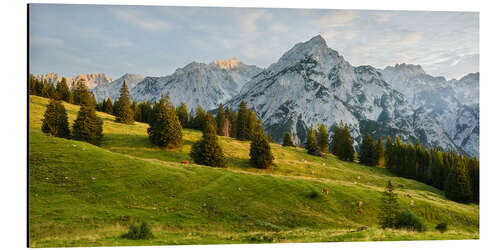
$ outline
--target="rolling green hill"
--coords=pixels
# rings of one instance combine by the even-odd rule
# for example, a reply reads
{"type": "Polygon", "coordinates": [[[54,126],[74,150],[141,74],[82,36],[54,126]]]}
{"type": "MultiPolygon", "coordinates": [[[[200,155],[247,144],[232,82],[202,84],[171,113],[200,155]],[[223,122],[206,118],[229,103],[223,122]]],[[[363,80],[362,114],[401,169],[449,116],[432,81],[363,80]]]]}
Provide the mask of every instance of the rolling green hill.
{"type": "MultiPolygon", "coordinates": [[[[30,247],[190,244],[284,242],[449,239],[479,239],[479,206],[475,204],[460,204],[445,199],[442,191],[418,182],[394,176],[383,168],[371,167],[339,161],[333,156],[315,157],[298,148],[284,148],[277,144],[271,144],[275,159],[272,170],[252,169],[249,164],[249,142],[242,142],[226,137],[219,137],[227,159],[227,169],[218,169],[192,164],[181,164],[180,161],[189,160],[190,146],[202,136],[200,131],[184,130],[184,147],[174,150],[162,150],[149,143],[146,124],[125,125],[114,122],[114,116],[97,112],[104,121],[103,142],[100,147],[82,142],[51,137],[41,133],[41,121],[48,99],[30,95],[29,153],[30,247]],[[376,225],[381,192],[389,178],[395,183],[401,207],[410,209],[423,218],[429,230],[423,233],[400,230],[382,230],[376,225]],[[150,223],[155,238],[151,240],[121,240],[120,235],[126,232],[129,224],[143,221],[150,223]],[[438,222],[448,222],[449,230],[442,234],[433,228],[438,222]],[[321,194],[321,188],[328,188],[329,194],[321,194]],[[367,230],[357,231],[359,227],[367,227],[367,230]],[[363,203],[359,214],[359,201],[363,203]],[[320,194],[313,198],[312,192],[320,194]]],[[[80,107],[65,103],[71,125],[80,107]]]]}

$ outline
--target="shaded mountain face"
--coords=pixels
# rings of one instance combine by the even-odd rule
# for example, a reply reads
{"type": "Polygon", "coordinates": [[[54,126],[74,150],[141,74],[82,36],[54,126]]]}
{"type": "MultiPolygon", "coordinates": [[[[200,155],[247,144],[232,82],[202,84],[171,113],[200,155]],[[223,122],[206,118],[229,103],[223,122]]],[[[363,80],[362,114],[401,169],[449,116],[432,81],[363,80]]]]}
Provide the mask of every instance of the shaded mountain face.
{"type": "Polygon", "coordinates": [[[140,82],[145,78],[138,74],[129,74],[127,73],[121,77],[111,82],[103,84],[98,85],[93,89],[91,90],[94,94],[98,102],[106,99],[109,97],[113,100],[117,100],[120,95],[120,90],[125,80],[129,91],[133,88],[140,82]]]}
{"type": "Polygon", "coordinates": [[[161,77],[147,77],[133,88],[131,92],[131,98],[140,101],[145,101],[147,100],[156,101],[160,99],[162,94],[168,94],[173,104],[177,106],[182,102],[186,103],[188,109],[195,109],[198,104],[207,109],[211,109],[216,108],[219,103],[224,103],[240,92],[242,86],[250,79],[257,74],[261,72],[261,68],[244,64],[233,59],[226,61],[215,61],[214,63],[208,64],[193,62],[187,65],[183,68],[177,69],[172,75],[161,77]]]}
{"type": "Polygon", "coordinates": [[[66,77],[62,77],[55,73],[50,73],[43,75],[32,75],[37,79],[42,80],[46,80],[51,83],[55,84],[63,78],[65,78],[67,84],[70,88],[80,80],[84,80],[86,85],[89,90],[96,88],[97,86],[110,83],[112,80],[110,77],[103,73],[98,73],[82,74],[78,75],[74,78],[66,77]]]}
{"type": "Polygon", "coordinates": [[[437,120],[439,124],[456,145],[466,153],[471,156],[479,156],[479,73],[471,73],[458,80],[447,80],[442,77],[434,77],[427,74],[422,70],[413,70],[421,66],[403,64],[399,64],[394,66],[389,66],[380,71],[386,81],[395,89],[405,94],[414,109],[422,108],[428,112],[430,116],[437,120]]]}
{"type": "Polygon", "coordinates": [[[418,141],[425,146],[456,150],[460,150],[441,127],[436,119],[428,114],[424,109],[415,109],[407,99],[405,95],[391,87],[384,79],[382,74],[376,69],[370,66],[352,67],[338,52],[327,47],[325,40],[319,35],[307,41],[296,45],[288,51],[276,62],[247,82],[238,95],[233,98],[226,104],[234,109],[244,100],[250,108],[255,109],[266,129],[273,136],[273,140],[282,141],[284,132],[291,132],[297,134],[296,141],[305,141],[307,129],[311,125],[315,127],[318,122],[325,124],[329,129],[330,136],[341,121],[348,124],[355,142],[355,147],[361,143],[362,135],[367,132],[375,136],[381,136],[384,140],[388,134],[392,137],[399,135],[403,141],[418,141]]]}

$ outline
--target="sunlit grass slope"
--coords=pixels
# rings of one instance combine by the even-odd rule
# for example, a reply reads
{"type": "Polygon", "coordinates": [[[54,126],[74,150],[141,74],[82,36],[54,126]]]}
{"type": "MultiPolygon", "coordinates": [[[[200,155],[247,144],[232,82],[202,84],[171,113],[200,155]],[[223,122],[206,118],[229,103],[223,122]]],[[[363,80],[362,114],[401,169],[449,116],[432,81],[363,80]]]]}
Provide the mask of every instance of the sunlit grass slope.
{"type": "MultiPolygon", "coordinates": [[[[114,122],[114,116],[97,112],[104,121],[104,139],[100,147],[81,142],[45,136],[41,131],[41,121],[48,99],[30,96],[30,142],[29,146],[30,246],[35,247],[71,246],[183,244],[337,241],[440,239],[470,239],[479,237],[479,206],[474,204],[466,205],[446,200],[441,191],[418,182],[394,176],[384,169],[339,161],[334,156],[316,157],[307,155],[304,150],[296,148],[284,148],[276,144],[271,145],[276,160],[271,170],[260,170],[249,167],[249,143],[225,137],[219,137],[229,164],[227,169],[217,169],[193,164],[183,165],[180,161],[189,160],[190,146],[202,136],[198,130],[184,130],[184,147],[174,150],[162,150],[149,143],[147,135],[147,124],[124,125],[114,122]],[[430,229],[424,233],[378,229],[377,219],[380,194],[389,178],[395,183],[402,208],[410,209],[423,218],[430,229]],[[120,235],[127,231],[128,224],[145,220],[151,225],[155,236],[152,240],[136,241],[121,239],[120,235]],[[448,222],[450,230],[443,234],[433,229],[438,222],[448,222]],[[321,194],[321,188],[327,188],[330,194],[321,194]],[[368,227],[366,231],[355,232],[359,227],[368,227]],[[318,197],[310,198],[313,191],[320,193],[318,197]],[[359,201],[363,203],[359,213],[359,201]]],[[[79,106],[65,104],[71,124],[76,117],[79,106]]]]}

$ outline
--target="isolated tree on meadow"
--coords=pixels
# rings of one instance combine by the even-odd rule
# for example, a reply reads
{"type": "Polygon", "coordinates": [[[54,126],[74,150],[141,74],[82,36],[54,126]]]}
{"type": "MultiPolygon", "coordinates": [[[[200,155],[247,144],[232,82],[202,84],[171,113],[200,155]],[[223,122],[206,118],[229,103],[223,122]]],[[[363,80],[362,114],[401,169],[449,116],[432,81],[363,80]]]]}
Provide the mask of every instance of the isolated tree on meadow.
{"type": "Polygon", "coordinates": [[[53,136],[69,139],[71,137],[66,109],[60,100],[51,99],[48,105],[44,114],[44,118],[42,120],[42,131],[53,136]]]}
{"type": "Polygon", "coordinates": [[[393,228],[395,225],[397,217],[399,213],[399,204],[397,198],[397,194],[393,191],[395,189],[390,180],[389,180],[386,186],[386,190],[382,194],[380,210],[379,219],[379,224],[383,229],[388,228],[393,228]]]}
{"type": "Polygon", "coordinates": [[[102,138],[103,122],[101,118],[97,117],[94,105],[88,102],[83,100],[80,106],[80,109],[77,115],[77,117],[73,125],[72,134],[73,139],[77,140],[86,141],[90,143],[95,145],[99,145],[102,138]]]}
{"type": "Polygon", "coordinates": [[[153,111],[150,126],[147,131],[151,142],[156,145],[163,148],[176,148],[182,146],[182,127],[176,113],[175,109],[170,101],[168,96],[163,98],[163,95],[159,102],[154,104],[153,111]]]}
{"type": "Polygon", "coordinates": [[[271,151],[271,148],[267,134],[266,136],[262,125],[258,124],[255,130],[250,147],[250,161],[252,165],[257,168],[264,169],[271,167],[272,161],[275,159],[271,151]]]}
{"type": "Polygon", "coordinates": [[[205,118],[205,123],[202,138],[194,143],[191,149],[190,155],[194,162],[198,164],[210,166],[215,167],[225,167],[225,161],[222,148],[219,144],[216,132],[216,122],[211,114],[207,114],[205,118]]]}
{"type": "Polygon", "coordinates": [[[295,147],[295,146],[292,140],[291,136],[289,132],[286,132],[284,135],[284,137],[282,146],[286,147],[289,146],[295,147]]]}
{"type": "Polygon", "coordinates": [[[125,81],[124,79],[122,86],[120,90],[120,96],[117,103],[117,114],[115,120],[116,121],[120,123],[129,124],[134,124],[134,113],[131,107],[129,91],[125,81]]]}

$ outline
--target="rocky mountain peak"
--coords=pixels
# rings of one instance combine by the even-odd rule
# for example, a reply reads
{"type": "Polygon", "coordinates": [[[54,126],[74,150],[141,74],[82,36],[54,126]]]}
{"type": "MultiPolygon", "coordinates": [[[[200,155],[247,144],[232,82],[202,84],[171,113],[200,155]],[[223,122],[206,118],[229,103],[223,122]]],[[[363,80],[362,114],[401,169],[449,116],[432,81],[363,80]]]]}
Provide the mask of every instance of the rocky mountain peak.
{"type": "Polygon", "coordinates": [[[213,63],[214,64],[222,68],[227,70],[231,70],[241,64],[240,63],[238,60],[236,60],[238,59],[234,57],[228,60],[214,60],[213,63]]]}
{"type": "Polygon", "coordinates": [[[395,64],[395,66],[388,66],[383,70],[389,71],[393,71],[404,74],[413,76],[417,75],[426,74],[421,65],[420,65],[402,63],[400,64],[395,64]]]}

